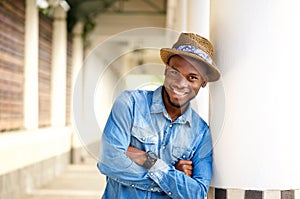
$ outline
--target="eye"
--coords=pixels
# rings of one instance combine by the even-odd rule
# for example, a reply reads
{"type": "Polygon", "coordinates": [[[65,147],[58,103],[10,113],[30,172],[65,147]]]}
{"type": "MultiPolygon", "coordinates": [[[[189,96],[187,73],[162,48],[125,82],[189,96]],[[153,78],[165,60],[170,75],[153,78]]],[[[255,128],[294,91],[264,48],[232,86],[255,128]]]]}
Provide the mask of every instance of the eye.
{"type": "Polygon", "coordinates": [[[171,73],[174,74],[178,74],[178,71],[174,70],[172,70],[171,73]]]}
{"type": "Polygon", "coordinates": [[[168,71],[173,75],[178,75],[179,73],[177,70],[171,69],[168,71]]]}
{"type": "Polygon", "coordinates": [[[193,81],[197,81],[199,78],[197,76],[191,75],[190,77],[189,75],[189,80],[193,81]]]}

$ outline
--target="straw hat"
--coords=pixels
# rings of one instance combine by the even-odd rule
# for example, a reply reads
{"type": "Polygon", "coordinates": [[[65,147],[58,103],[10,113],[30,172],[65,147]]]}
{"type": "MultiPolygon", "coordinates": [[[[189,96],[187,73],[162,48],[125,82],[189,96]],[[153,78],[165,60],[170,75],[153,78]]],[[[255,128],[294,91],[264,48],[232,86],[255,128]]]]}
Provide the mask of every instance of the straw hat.
{"type": "Polygon", "coordinates": [[[177,42],[174,44],[172,48],[162,48],[160,51],[160,55],[163,62],[167,65],[169,61],[170,58],[174,55],[179,55],[191,57],[205,64],[207,71],[207,75],[209,83],[210,82],[217,81],[220,77],[220,73],[215,64],[213,61],[213,48],[212,44],[208,40],[204,38],[199,35],[192,33],[181,33],[179,37],[177,42]]]}

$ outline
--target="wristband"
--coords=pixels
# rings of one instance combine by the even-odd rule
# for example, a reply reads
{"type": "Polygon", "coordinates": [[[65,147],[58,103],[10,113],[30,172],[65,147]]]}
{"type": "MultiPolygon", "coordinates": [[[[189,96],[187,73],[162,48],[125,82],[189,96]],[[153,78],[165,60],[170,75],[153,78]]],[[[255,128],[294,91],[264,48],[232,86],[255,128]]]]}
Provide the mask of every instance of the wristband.
{"type": "Polygon", "coordinates": [[[149,151],[147,152],[146,153],[146,158],[147,158],[144,164],[143,165],[144,168],[149,169],[156,163],[157,159],[157,155],[154,153],[150,151],[149,151]]]}

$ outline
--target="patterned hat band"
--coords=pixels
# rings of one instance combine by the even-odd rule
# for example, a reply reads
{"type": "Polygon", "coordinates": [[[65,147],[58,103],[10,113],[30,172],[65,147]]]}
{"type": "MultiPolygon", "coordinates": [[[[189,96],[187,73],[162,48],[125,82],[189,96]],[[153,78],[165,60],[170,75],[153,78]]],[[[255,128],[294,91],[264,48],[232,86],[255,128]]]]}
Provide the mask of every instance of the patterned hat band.
{"type": "Polygon", "coordinates": [[[212,58],[206,53],[202,50],[190,45],[182,45],[174,47],[174,49],[186,52],[192,53],[199,56],[205,60],[207,62],[211,64],[213,64],[212,58]]]}

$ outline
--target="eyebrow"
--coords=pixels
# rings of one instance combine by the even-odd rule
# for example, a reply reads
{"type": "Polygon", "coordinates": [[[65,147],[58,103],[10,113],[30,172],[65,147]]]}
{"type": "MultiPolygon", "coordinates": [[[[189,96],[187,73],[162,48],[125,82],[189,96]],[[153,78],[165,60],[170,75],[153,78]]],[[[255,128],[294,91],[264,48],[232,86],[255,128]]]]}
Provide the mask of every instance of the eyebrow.
{"type": "MultiPolygon", "coordinates": [[[[198,76],[199,77],[203,77],[199,74],[195,73],[189,73],[188,75],[198,76]]],[[[181,73],[178,69],[173,66],[169,66],[171,65],[168,66],[175,70],[179,72],[180,73],[181,73]]]]}

